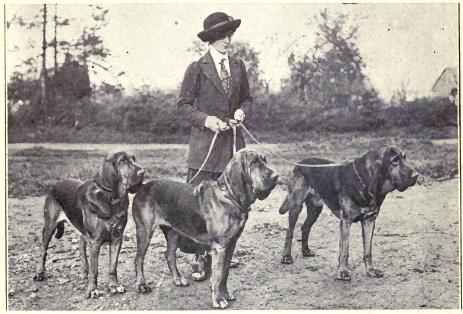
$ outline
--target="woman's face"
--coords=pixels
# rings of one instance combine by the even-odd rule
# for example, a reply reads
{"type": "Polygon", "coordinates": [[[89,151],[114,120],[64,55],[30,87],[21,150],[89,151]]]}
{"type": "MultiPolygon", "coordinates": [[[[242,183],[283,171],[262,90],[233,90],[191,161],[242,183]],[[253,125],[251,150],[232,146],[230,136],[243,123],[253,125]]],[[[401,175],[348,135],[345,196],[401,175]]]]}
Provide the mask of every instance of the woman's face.
{"type": "Polygon", "coordinates": [[[231,43],[231,39],[232,35],[229,35],[222,39],[220,39],[211,44],[215,49],[221,53],[225,53],[227,52],[229,48],[231,43]]]}

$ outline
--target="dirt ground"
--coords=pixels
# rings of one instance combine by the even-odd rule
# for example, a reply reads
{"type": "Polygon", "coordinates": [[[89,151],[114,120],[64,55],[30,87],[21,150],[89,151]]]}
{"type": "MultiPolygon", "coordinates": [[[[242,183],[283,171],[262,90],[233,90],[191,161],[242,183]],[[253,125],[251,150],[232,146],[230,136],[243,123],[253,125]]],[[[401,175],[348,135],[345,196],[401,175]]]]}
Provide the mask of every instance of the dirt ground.
{"type": "MultiPolygon", "coordinates": [[[[230,272],[229,287],[238,299],[230,305],[232,309],[387,309],[460,308],[460,280],[458,179],[427,185],[416,186],[403,193],[393,192],[387,197],[377,222],[373,253],[376,266],[385,272],[384,278],[372,279],[365,276],[363,269],[360,225],[354,225],[351,235],[350,264],[353,270],[352,282],[334,281],[338,250],[338,227],[336,218],[325,208],[312,231],[309,246],[317,252],[315,257],[303,259],[300,252],[299,231],[304,215],[299,219],[293,247],[294,265],[282,265],[280,261],[287,219],[276,212],[285,192],[278,187],[267,200],[255,204],[235,254],[241,264],[230,272]]],[[[52,240],[47,264],[49,279],[38,284],[32,280],[39,251],[43,196],[22,199],[9,198],[8,208],[9,310],[126,310],[209,309],[211,304],[209,282],[192,282],[189,287],[178,288],[173,285],[163,255],[165,243],[160,231],[156,231],[146,258],[145,274],[154,291],[146,295],[136,293],[134,286],[135,229],[130,217],[121,255],[118,271],[121,282],[128,288],[125,294],[112,296],[107,293],[99,299],[84,299],[86,281],[80,278],[80,263],[78,255],[78,233],[66,225],[65,236],[60,240],[52,240]]],[[[105,246],[100,257],[100,287],[106,283],[107,250],[105,246]]],[[[189,277],[192,257],[179,252],[179,268],[189,277]]]]}

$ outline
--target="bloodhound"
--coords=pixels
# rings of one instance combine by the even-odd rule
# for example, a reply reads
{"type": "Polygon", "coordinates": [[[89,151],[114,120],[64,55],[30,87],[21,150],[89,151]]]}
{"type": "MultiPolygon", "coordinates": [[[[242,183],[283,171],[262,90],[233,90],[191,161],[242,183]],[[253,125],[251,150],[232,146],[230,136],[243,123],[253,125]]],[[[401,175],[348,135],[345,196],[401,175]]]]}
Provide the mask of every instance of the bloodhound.
{"type": "MultiPolygon", "coordinates": [[[[407,162],[405,154],[396,148],[391,147],[376,151],[370,151],[351,162],[340,166],[324,167],[312,167],[295,166],[288,188],[288,194],[278,212],[283,214],[289,211],[289,221],[281,263],[286,264],[293,263],[291,251],[293,232],[304,202],[307,210],[307,218],[301,227],[302,239],[302,256],[307,257],[315,256],[308,246],[308,239],[311,228],[319,216],[324,203],[340,221],[339,265],[337,271],[336,279],[349,281],[351,277],[348,265],[350,228],[352,223],[361,221],[364,255],[363,259],[367,276],[372,277],[383,277],[383,272],[373,267],[371,249],[376,217],[387,194],[396,189],[401,192],[416,183],[418,176],[407,162]]],[[[310,158],[302,161],[298,164],[331,164],[330,160],[310,158]]]]}
{"type": "Polygon", "coordinates": [[[265,157],[251,150],[242,149],[235,154],[217,181],[208,180],[201,183],[196,187],[186,183],[166,180],[156,180],[143,184],[134,199],[132,210],[134,220],[136,225],[137,245],[137,251],[135,263],[136,271],[136,287],[139,292],[148,292],[152,289],[146,285],[143,270],[144,260],[155,226],[160,226],[167,240],[167,246],[166,257],[168,266],[173,276],[174,285],[185,286],[189,283],[179,272],[176,265],[176,253],[177,247],[188,253],[196,253],[198,248],[192,248],[190,243],[178,239],[186,238],[204,248],[210,256],[208,266],[211,272],[212,302],[214,308],[226,308],[234,298],[227,289],[227,282],[229,270],[229,264],[237,241],[242,232],[248,217],[249,208],[257,199],[262,200],[268,196],[277,183],[278,175],[268,167],[265,157]]]}
{"type": "Polygon", "coordinates": [[[55,238],[60,239],[64,232],[64,224],[67,219],[80,233],[80,255],[84,276],[88,278],[87,297],[98,297],[101,293],[97,288],[98,260],[100,249],[103,243],[109,242],[109,276],[108,290],[112,293],[125,293],[125,288],[119,284],[117,277],[117,263],[122,241],[122,235],[127,222],[128,207],[129,203],[128,193],[134,193],[142,184],[144,173],[143,168],[135,162],[135,157],[125,152],[117,152],[107,156],[104,161],[101,173],[97,174],[94,179],[84,182],[69,179],[58,182],[51,189],[46,198],[44,208],[44,225],[42,233],[41,259],[38,264],[37,271],[33,279],[37,281],[45,280],[45,265],[49,243],[56,229],[55,238]],[[90,261],[87,260],[87,244],[89,248],[90,261]]]}

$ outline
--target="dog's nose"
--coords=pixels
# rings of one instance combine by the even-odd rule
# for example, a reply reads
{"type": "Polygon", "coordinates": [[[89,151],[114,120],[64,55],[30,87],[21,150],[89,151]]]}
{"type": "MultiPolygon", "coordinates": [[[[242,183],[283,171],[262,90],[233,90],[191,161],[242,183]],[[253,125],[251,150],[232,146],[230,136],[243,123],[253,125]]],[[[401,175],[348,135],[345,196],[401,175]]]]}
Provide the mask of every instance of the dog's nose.
{"type": "Polygon", "coordinates": [[[419,184],[423,183],[424,178],[415,171],[413,171],[410,177],[413,184],[417,183],[419,184]]]}
{"type": "Polygon", "coordinates": [[[271,180],[274,182],[278,182],[279,176],[276,172],[274,172],[271,177],[271,180]]]}
{"type": "Polygon", "coordinates": [[[415,174],[412,177],[412,181],[415,183],[413,184],[417,183],[419,185],[423,185],[425,183],[426,179],[423,175],[415,174]]]}
{"type": "Polygon", "coordinates": [[[278,176],[277,183],[276,181],[277,185],[287,185],[288,183],[285,177],[278,176]]]}
{"type": "Polygon", "coordinates": [[[143,168],[139,169],[137,172],[137,176],[141,176],[144,175],[145,172],[143,168]]]}

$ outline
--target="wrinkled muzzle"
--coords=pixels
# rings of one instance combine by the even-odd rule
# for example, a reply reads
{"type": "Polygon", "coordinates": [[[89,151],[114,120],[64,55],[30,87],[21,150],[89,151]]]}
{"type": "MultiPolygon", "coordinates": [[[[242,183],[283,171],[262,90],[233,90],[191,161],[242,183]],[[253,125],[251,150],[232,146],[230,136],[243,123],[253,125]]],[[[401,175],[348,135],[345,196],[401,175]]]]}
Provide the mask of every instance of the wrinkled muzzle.
{"type": "Polygon", "coordinates": [[[419,174],[411,168],[409,168],[409,175],[405,176],[398,185],[397,188],[400,192],[406,191],[405,190],[409,187],[413,186],[417,183],[419,176],[419,174]]]}
{"type": "Polygon", "coordinates": [[[130,178],[129,179],[129,183],[128,192],[131,193],[136,193],[141,185],[142,185],[144,178],[144,174],[145,172],[143,168],[137,164],[135,164],[135,168],[130,178]]]}
{"type": "Polygon", "coordinates": [[[279,175],[273,170],[269,168],[268,174],[264,177],[262,181],[263,183],[261,188],[256,188],[256,196],[259,200],[263,200],[268,197],[268,196],[278,183],[279,179],[279,175]]]}

